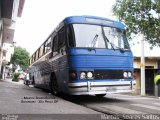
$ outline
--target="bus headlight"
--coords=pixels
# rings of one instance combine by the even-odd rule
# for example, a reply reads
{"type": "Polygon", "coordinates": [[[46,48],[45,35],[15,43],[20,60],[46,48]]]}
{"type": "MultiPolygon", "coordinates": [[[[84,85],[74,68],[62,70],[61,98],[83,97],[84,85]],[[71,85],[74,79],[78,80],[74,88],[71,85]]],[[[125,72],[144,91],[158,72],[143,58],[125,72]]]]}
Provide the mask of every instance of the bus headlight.
{"type": "Polygon", "coordinates": [[[80,79],[88,79],[89,80],[90,79],[94,79],[94,71],[90,70],[86,70],[84,71],[80,71],[80,79]]]}
{"type": "Polygon", "coordinates": [[[91,72],[87,72],[87,76],[89,79],[93,78],[93,73],[91,72]]]}
{"type": "Polygon", "coordinates": [[[123,75],[124,78],[127,78],[128,77],[127,72],[124,72],[123,75]]]}
{"type": "Polygon", "coordinates": [[[86,73],[85,72],[81,72],[80,75],[80,79],[86,79],[86,73]]]}
{"type": "Polygon", "coordinates": [[[132,77],[132,73],[130,72],[128,72],[128,77],[132,77]]]}

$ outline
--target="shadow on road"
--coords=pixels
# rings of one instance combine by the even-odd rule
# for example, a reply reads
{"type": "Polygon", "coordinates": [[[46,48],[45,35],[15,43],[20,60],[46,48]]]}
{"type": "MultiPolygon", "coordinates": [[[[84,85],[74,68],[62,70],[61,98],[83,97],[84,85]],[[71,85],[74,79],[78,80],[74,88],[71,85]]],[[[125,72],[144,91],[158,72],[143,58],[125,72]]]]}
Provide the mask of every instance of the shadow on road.
{"type": "MultiPolygon", "coordinates": [[[[68,101],[78,104],[85,105],[83,104],[88,104],[88,103],[90,104],[95,103],[93,104],[100,103],[117,103],[115,102],[121,103],[125,103],[128,101],[126,100],[119,99],[115,97],[110,98],[112,97],[106,95],[105,97],[99,97],[92,95],[70,95],[62,93],[58,94],[57,97],[58,97],[68,101]]],[[[47,93],[51,94],[51,91],[44,89],[36,89],[39,90],[43,90],[41,91],[47,93]]]]}
{"type": "Polygon", "coordinates": [[[125,100],[123,100],[115,98],[110,98],[106,96],[104,97],[100,97],[88,95],[79,95],[75,96],[77,95],[71,95],[61,94],[57,96],[60,97],[63,99],[76,103],[81,104],[86,103],[84,104],[91,103],[113,103],[117,102],[119,103],[128,102],[125,100]]]}

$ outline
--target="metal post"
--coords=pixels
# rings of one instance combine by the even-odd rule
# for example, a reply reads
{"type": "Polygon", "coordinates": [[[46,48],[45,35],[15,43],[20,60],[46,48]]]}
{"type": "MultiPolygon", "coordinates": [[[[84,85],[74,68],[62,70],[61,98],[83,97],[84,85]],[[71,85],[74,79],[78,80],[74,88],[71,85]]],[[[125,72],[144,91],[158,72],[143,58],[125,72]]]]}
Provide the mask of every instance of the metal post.
{"type": "Polygon", "coordinates": [[[158,86],[159,85],[155,84],[155,96],[158,97],[158,86]]]}
{"type": "Polygon", "coordinates": [[[145,96],[145,63],[144,50],[144,32],[142,31],[141,45],[141,96],[145,96]]]}

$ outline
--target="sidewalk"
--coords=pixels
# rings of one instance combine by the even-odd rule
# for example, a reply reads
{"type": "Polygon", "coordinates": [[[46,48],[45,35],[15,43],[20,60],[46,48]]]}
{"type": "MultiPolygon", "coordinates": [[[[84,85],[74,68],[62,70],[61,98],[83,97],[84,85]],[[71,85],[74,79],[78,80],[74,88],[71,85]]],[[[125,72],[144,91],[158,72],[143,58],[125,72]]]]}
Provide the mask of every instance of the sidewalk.
{"type": "Polygon", "coordinates": [[[15,84],[23,84],[23,80],[19,80],[18,82],[12,81],[12,78],[7,78],[4,80],[1,79],[1,81],[8,82],[15,84]]]}
{"type": "MultiPolygon", "coordinates": [[[[133,92],[131,93],[121,93],[119,94],[125,95],[135,96],[142,97],[147,97],[151,98],[160,99],[160,97],[153,96],[145,94],[147,95],[143,96],[139,95],[141,94],[136,94],[133,92]]],[[[120,93],[116,93],[118,94],[120,93]]]]}
{"type": "Polygon", "coordinates": [[[43,90],[31,87],[29,87],[23,84],[23,81],[17,82],[12,82],[11,79],[7,79],[5,80],[1,80],[0,85],[0,114],[99,114],[99,113],[88,108],[73,103],[62,99],[51,94],[43,91],[43,90]]]}

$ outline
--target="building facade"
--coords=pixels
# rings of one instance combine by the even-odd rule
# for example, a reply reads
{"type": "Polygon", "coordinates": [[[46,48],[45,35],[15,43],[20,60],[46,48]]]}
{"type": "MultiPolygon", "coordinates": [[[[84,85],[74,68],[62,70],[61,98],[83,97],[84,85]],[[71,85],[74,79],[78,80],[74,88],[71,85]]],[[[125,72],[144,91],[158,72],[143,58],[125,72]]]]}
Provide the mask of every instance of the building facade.
{"type": "Polygon", "coordinates": [[[13,41],[15,29],[15,26],[17,17],[21,17],[24,4],[25,0],[0,0],[0,77],[3,79],[5,79],[6,73],[6,69],[10,63],[11,57],[14,51],[13,41]]]}
{"type": "MultiPolygon", "coordinates": [[[[155,91],[154,78],[158,73],[159,71],[160,73],[160,47],[156,46],[151,49],[151,45],[149,43],[145,42],[144,43],[144,48],[145,64],[145,89],[146,95],[155,96],[155,91]]],[[[131,44],[131,49],[133,53],[134,59],[134,79],[135,79],[137,84],[136,85],[136,89],[135,94],[140,95],[141,83],[141,75],[140,77],[141,73],[141,44],[140,39],[142,38],[136,38],[138,39],[134,39],[136,40],[134,41],[138,43],[134,45],[131,44]]],[[[159,97],[160,95],[160,84],[159,86],[159,97]]]]}
{"type": "MultiPolygon", "coordinates": [[[[160,57],[145,57],[145,84],[146,94],[152,96],[156,95],[155,94],[155,91],[154,78],[157,74],[160,69],[160,57]]],[[[141,82],[140,71],[141,67],[140,69],[140,57],[134,57],[134,78],[136,81],[136,89],[135,93],[138,95],[140,95],[141,82]]],[[[160,84],[159,86],[159,97],[160,95],[160,84]]]]}

